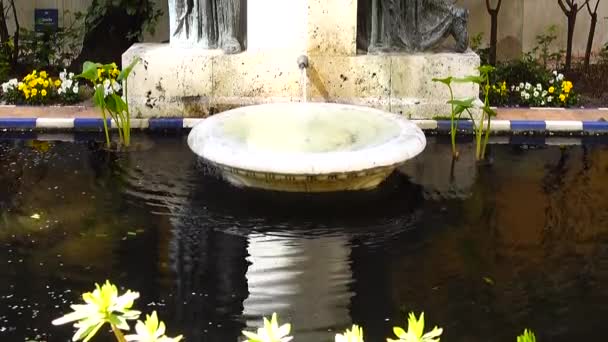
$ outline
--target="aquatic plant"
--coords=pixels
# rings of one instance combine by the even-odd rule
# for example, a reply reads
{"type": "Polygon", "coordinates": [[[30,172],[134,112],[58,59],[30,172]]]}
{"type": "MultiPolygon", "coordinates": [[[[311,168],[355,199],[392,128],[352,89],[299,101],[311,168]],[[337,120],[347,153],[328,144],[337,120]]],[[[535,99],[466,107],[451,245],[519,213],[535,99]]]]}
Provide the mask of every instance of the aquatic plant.
{"type": "Polygon", "coordinates": [[[119,295],[117,286],[107,281],[102,285],[96,284],[95,290],[82,295],[85,304],[75,304],[70,306],[74,311],[52,321],[52,325],[61,325],[74,322],[74,326],[77,330],[73,337],[73,341],[90,341],[104,325],[109,324],[118,342],[134,341],[145,342],[177,342],[181,340],[182,336],[171,338],[165,336],[165,324],[159,321],[156,312],[146,316],[146,322],[138,321],[136,327],[136,334],[124,336],[123,331],[130,331],[128,321],[138,319],[140,311],[132,310],[134,302],[139,296],[138,292],[127,290],[124,294],[119,295]]]}
{"type": "Polygon", "coordinates": [[[490,84],[490,74],[495,68],[489,65],[485,65],[478,68],[479,75],[472,75],[461,78],[450,77],[442,79],[434,79],[432,80],[446,84],[450,90],[450,100],[446,101],[451,105],[451,135],[453,156],[458,158],[458,153],[456,149],[455,137],[457,132],[457,122],[465,112],[467,113],[473,125],[476,143],[476,160],[484,160],[487,143],[489,139],[491,119],[497,113],[489,106],[489,98],[491,89],[490,84]],[[474,98],[460,99],[454,99],[452,88],[452,83],[474,83],[479,85],[483,89],[484,99],[482,106],[477,104],[478,100],[474,98]],[[471,111],[477,107],[481,112],[481,116],[477,122],[471,111]]]}
{"type": "Polygon", "coordinates": [[[100,108],[102,116],[107,147],[110,148],[110,140],[107,119],[108,115],[113,119],[118,129],[119,137],[119,142],[127,148],[130,144],[130,112],[127,100],[127,83],[128,77],[135,66],[141,59],[135,58],[127,67],[120,71],[115,63],[103,64],[86,61],[83,65],[83,71],[77,77],[86,79],[93,84],[95,91],[93,97],[94,105],[100,108]],[[119,95],[123,92],[123,96],[119,95]]]}
{"type": "Polygon", "coordinates": [[[291,324],[287,323],[279,326],[278,321],[277,314],[273,313],[270,321],[265,317],[263,318],[264,322],[263,327],[257,329],[257,333],[250,332],[246,331],[242,331],[243,335],[247,337],[246,341],[251,342],[290,342],[294,337],[289,335],[291,328],[291,324]]]}
{"type": "Polygon", "coordinates": [[[350,330],[348,329],[347,328],[343,334],[336,334],[335,337],[335,342],[364,342],[363,335],[363,329],[359,326],[355,324],[354,324],[350,330]]]}
{"type": "Polygon", "coordinates": [[[410,311],[408,318],[408,330],[406,331],[400,327],[394,327],[393,330],[394,334],[399,338],[395,340],[387,338],[387,342],[438,342],[441,340],[439,338],[443,331],[443,329],[435,326],[430,332],[424,334],[424,312],[421,313],[419,319],[417,319],[414,313],[410,311]]]}
{"type": "Polygon", "coordinates": [[[435,82],[439,82],[442,83],[448,87],[450,96],[450,100],[447,102],[451,105],[450,122],[450,131],[452,151],[453,158],[458,158],[458,152],[456,146],[457,121],[460,119],[460,115],[456,111],[456,106],[454,102],[454,97],[452,85],[453,77],[452,76],[444,78],[435,78],[431,79],[435,82]]]}

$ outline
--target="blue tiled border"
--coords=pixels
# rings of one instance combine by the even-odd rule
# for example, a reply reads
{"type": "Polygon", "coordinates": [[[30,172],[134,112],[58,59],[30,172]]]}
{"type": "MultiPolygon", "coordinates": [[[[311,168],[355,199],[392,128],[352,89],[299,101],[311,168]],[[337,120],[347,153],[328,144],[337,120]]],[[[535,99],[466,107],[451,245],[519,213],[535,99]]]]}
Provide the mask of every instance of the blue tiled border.
{"type": "MultiPolygon", "coordinates": [[[[608,121],[558,121],[496,120],[492,120],[492,134],[511,134],[515,135],[522,134],[554,135],[562,134],[574,136],[579,135],[583,136],[592,135],[608,135],[608,121]]],[[[0,131],[4,134],[9,131],[38,131],[51,130],[78,131],[103,131],[103,119],[96,118],[0,118],[0,131]]],[[[190,129],[205,119],[199,118],[153,118],[149,119],[131,119],[131,125],[134,130],[175,130],[190,129]]],[[[427,132],[436,132],[441,135],[450,131],[450,120],[411,120],[427,132]]],[[[469,134],[473,132],[473,122],[469,120],[462,120],[458,122],[458,132],[469,134]]],[[[116,129],[115,125],[108,119],[108,126],[116,129]]]]}

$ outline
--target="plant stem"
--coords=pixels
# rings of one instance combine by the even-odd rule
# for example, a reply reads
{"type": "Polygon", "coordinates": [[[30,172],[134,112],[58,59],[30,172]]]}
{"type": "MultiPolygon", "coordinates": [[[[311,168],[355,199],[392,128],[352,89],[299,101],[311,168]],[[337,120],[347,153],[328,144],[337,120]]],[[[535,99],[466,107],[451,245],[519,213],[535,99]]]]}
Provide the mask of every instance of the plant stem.
{"type": "Polygon", "coordinates": [[[113,324],[111,324],[111,327],[114,334],[118,342],[126,342],[126,340],[122,332],[113,324]]]}
{"type": "Polygon", "coordinates": [[[126,115],[126,123],[124,135],[125,135],[125,146],[129,147],[130,143],[130,113],[128,99],[128,81],[125,77],[124,83],[124,87],[123,87],[125,95],[126,115]]]}
{"type": "Polygon", "coordinates": [[[105,134],[107,147],[110,148],[110,141],[108,128],[107,121],[107,117],[105,111],[105,110],[102,105],[101,108],[104,130],[105,134]]]}
{"type": "Polygon", "coordinates": [[[453,91],[451,85],[447,84],[450,92],[450,100],[452,101],[451,106],[451,140],[453,157],[455,158],[457,157],[456,144],[455,138],[456,136],[456,129],[454,104],[453,101],[454,100],[453,91]]]}

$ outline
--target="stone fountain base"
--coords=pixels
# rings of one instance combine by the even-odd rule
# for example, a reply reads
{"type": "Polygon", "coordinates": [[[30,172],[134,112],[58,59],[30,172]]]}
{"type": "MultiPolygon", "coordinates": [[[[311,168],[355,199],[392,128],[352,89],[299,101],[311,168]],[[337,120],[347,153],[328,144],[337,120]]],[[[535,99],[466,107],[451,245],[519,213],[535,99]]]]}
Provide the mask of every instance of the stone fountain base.
{"type": "MultiPolygon", "coordinates": [[[[249,51],[233,55],[225,55],[221,51],[170,47],[166,44],[136,44],[123,54],[123,65],[127,65],[136,55],[144,60],[134,70],[129,79],[128,94],[132,112],[137,117],[203,117],[240,106],[276,102],[292,102],[302,101],[301,74],[296,61],[301,52],[288,50],[249,51]]],[[[431,81],[433,77],[463,76],[475,73],[480,61],[476,54],[470,51],[466,53],[435,53],[345,56],[319,55],[309,55],[310,66],[307,71],[307,100],[313,102],[332,102],[367,106],[395,113],[399,113],[413,119],[428,119],[438,115],[443,116],[449,115],[450,108],[446,103],[450,94],[445,86],[431,81]]],[[[458,84],[454,88],[456,97],[478,97],[478,86],[458,84]]]]}

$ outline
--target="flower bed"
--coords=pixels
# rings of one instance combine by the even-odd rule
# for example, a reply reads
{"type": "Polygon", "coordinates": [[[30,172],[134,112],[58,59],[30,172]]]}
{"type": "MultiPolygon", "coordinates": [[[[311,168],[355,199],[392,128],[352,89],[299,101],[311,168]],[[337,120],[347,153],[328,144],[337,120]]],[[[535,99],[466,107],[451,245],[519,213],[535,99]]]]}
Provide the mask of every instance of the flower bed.
{"type": "Polygon", "coordinates": [[[545,82],[537,82],[536,84],[526,81],[509,85],[504,81],[494,84],[490,88],[486,87],[490,95],[490,102],[493,106],[514,107],[571,107],[577,105],[579,97],[575,91],[573,83],[565,78],[563,74],[553,71],[552,76],[545,82]]]}

